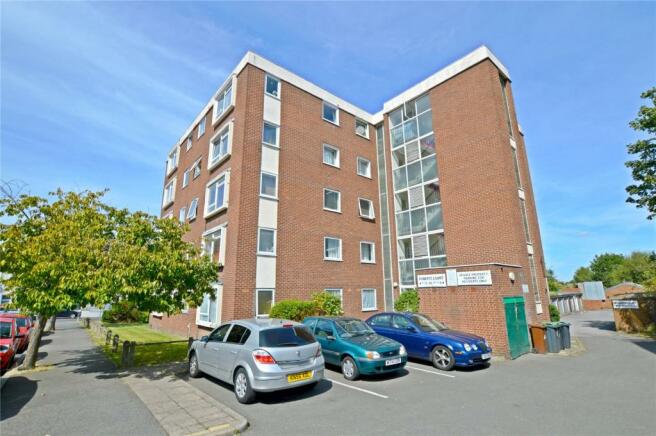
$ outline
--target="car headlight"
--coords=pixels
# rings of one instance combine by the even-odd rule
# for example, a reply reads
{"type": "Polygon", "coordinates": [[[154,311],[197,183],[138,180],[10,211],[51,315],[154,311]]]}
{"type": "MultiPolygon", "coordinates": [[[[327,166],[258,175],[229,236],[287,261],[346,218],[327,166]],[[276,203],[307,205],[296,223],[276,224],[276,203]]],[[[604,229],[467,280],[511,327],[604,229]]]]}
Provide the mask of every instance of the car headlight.
{"type": "Polygon", "coordinates": [[[406,355],[407,353],[407,352],[404,346],[402,345],[399,350],[399,354],[402,356],[406,355]]]}
{"type": "Polygon", "coordinates": [[[465,351],[469,352],[470,350],[471,352],[471,346],[467,343],[465,343],[463,347],[464,347],[465,351]]]}
{"type": "Polygon", "coordinates": [[[378,359],[380,358],[380,354],[378,352],[372,351],[367,351],[366,353],[366,357],[369,359],[378,359]]]}
{"type": "Polygon", "coordinates": [[[475,351],[479,349],[478,348],[476,344],[472,344],[473,351],[474,349],[475,351]]]}
{"type": "Polygon", "coordinates": [[[487,349],[490,349],[491,348],[487,340],[484,341],[484,342],[487,349]]]}
{"type": "Polygon", "coordinates": [[[4,345],[0,346],[0,353],[4,353],[9,351],[10,348],[8,346],[4,345]]]}

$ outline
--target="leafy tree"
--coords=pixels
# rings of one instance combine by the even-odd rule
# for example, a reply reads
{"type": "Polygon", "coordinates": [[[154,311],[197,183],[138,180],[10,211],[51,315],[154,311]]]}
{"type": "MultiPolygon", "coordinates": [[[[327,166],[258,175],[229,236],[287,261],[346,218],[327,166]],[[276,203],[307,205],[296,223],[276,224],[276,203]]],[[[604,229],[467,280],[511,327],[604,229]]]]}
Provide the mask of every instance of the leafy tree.
{"type": "Polygon", "coordinates": [[[630,256],[625,257],[622,263],[618,265],[611,271],[609,275],[611,282],[615,284],[627,281],[644,284],[651,280],[656,278],[656,252],[633,252],[630,256]]]}
{"type": "Polygon", "coordinates": [[[575,272],[573,277],[573,281],[575,284],[590,281],[594,280],[593,279],[593,274],[589,267],[579,267],[575,272]]]}
{"type": "Polygon", "coordinates": [[[556,305],[552,304],[549,305],[549,311],[550,319],[553,323],[554,322],[560,321],[560,314],[559,310],[556,305]]]}
{"type": "Polygon", "coordinates": [[[18,307],[37,316],[37,325],[33,330],[22,368],[29,369],[35,366],[40,341],[47,319],[62,310],[75,306],[102,305],[108,302],[131,301],[141,310],[158,311],[170,313],[181,309],[186,301],[198,304],[204,293],[211,290],[211,283],[216,279],[217,267],[193,245],[181,240],[185,228],[173,220],[155,218],[142,213],[131,213],[110,207],[101,201],[105,192],[52,192],[47,199],[25,194],[14,194],[11,185],[6,183],[1,187],[0,214],[5,220],[0,226],[0,268],[2,285],[13,291],[13,303],[18,307]]]}
{"type": "Polygon", "coordinates": [[[553,270],[551,269],[547,269],[547,278],[549,290],[550,293],[558,293],[559,290],[563,287],[564,287],[564,284],[557,279],[553,270]]]}
{"type": "Polygon", "coordinates": [[[312,295],[312,302],[314,306],[315,312],[317,315],[326,316],[339,316],[343,315],[342,303],[339,297],[325,291],[323,292],[319,292],[312,295]]]}
{"type": "Polygon", "coordinates": [[[610,287],[620,282],[614,280],[611,276],[613,270],[624,262],[624,256],[620,254],[610,253],[605,253],[595,256],[590,264],[590,269],[592,273],[592,281],[602,281],[605,287],[610,287]]]}
{"type": "Polygon", "coordinates": [[[628,153],[638,158],[634,160],[629,160],[625,164],[631,171],[635,184],[629,185],[626,189],[629,195],[626,201],[634,204],[639,208],[646,208],[648,213],[647,218],[651,220],[656,216],[656,86],[642,93],[641,98],[651,100],[652,106],[641,106],[636,119],[629,123],[634,130],[646,132],[650,137],[639,140],[627,146],[628,153]]]}
{"type": "Polygon", "coordinates": [[[417,289],[409,289],[402,292],[397,299],[394,304],[394,310],[401,312],[418,312],[420,304],[420,298],[417,289]]]}

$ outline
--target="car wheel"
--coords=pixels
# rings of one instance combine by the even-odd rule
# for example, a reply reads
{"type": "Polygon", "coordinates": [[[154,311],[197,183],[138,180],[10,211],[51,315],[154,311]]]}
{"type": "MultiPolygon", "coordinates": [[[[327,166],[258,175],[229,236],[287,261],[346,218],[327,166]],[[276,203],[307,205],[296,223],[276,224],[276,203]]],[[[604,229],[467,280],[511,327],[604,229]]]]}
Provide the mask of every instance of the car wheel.
{"type": "Polygon", "coordinates": [[[201,372],[199,369],[197,357],[195,353],[192,353],[189,359],[189,373],[190,377],[194,378],[198,378],[200,376],[201,372]]]}
{"type": "Polygon", "coordinates": [[[238,401],[244,404],[248,404],[253,402],[255,398],[255,392],[250,385],[247,373],[243,368],[239,368],[236,373],[234,379],[234,391],[238,401]]]}
{"type": "Polygon", "coordinates": [[[432,352],[432,360],[433,364],[436,368],[441,370],[448,371],[452,369],[455,365],[455,361],[454,356],[452,352],[449,348],[442,346],[436,346],[432,352]]]}
{"type": "Polygon", "coordinates": [[[74,313],[69,316],[70,319],[74,319],[76,318],[76,314],[74,313]]]}
{"type": "Polygon", "coordinates": [[[355,362],[350,356],[346,356],[342,361],[341,366],[342,373],[344,377],[348,380],[356,380],[359,376],[359,371],[355,362]]]}

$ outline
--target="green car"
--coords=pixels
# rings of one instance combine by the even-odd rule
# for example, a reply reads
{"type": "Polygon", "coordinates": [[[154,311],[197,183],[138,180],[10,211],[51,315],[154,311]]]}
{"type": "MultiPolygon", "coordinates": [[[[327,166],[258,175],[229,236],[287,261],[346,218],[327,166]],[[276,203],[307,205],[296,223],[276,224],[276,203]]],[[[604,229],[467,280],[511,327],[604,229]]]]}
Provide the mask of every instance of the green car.
{"type": "Polygon", "coordinates": [[[367,324],[357,318],[339,317],[308,317],[302,322],[311,329],[321,346],[325,362],[341,367],[342,373],[347,380],[356,380],[360,374],[379,374],[397,371],[403,368],[407,362],[407,353],[403,345],[398,342],[376,334],[367,324]]]}

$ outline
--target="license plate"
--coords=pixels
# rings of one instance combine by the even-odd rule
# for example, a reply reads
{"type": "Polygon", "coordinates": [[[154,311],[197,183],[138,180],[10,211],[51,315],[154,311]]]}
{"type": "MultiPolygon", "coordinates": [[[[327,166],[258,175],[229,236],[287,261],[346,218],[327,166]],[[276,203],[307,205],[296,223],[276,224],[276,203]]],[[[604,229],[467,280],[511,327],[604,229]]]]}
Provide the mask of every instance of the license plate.
{"type": "Polygon", "coordinates": [[[294,374],[287,375],[288,383],[293,383],[305,380],[311,379],[313,375],[313,371],[307,371],[303,372],[294,374]]]}
{"type": "Polygon", "coordinates": [[[399,364],[402,362],[401,358],[396,358],[394,359],[390,359],[385,361],[385,365],[388,366],[399,364]]]}
{"type": "Polygon", "coordinates": [[[491,357],[490,353],[483,353],[481,356],[482,359],[489,359],[491,357]]]}

